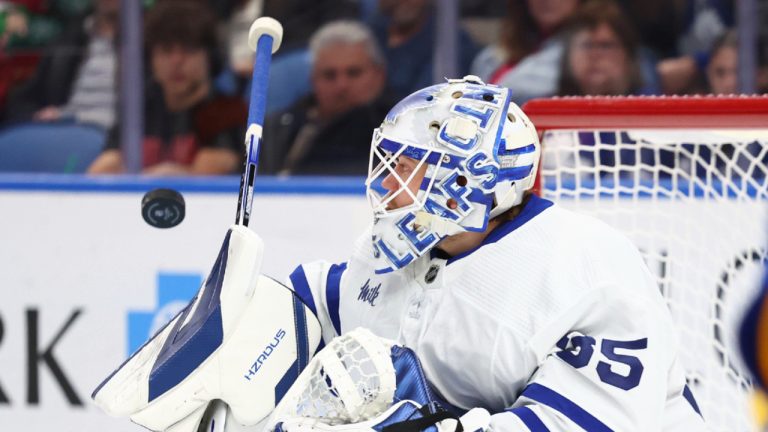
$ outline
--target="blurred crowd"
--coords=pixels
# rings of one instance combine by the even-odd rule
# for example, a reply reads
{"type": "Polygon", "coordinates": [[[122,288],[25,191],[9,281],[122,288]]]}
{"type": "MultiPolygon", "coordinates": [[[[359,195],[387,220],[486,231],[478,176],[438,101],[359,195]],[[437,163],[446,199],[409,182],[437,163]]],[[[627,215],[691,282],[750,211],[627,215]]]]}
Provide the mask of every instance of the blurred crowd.
{"type": "MultiPolygon", "coordinates": [[[[273,59],[259,174],[288,175],[365,175],[372,131],[400,98],[432,83],[436,32],[435,0],[143,0],[144,80],[144,100],[143,172],[160,175],[239,173],[254,53],[247,46],[248,27],[259,15],[277,18],[286,29],[282,47],[273,59]]],[[[520,105],[533,98],[566,95],[738,94],[738,39],[735,27],[736,0],[461,0],[457,43],[458,75],[473,74],[485,81],[512,89],[513,100],[520,105]]],[[[68,158],[62,170],[102,173],[125,172],[119,120],[120,69],[132,66],[120,63],[120,0],[0,0],[0,155],[8,145],[32,147],[42,129],[59,140],[42,148],[91,145],[77,163],[68,158]]],[[[768,93],[768,1],[758,0],[757,92],[768,93]]]]}

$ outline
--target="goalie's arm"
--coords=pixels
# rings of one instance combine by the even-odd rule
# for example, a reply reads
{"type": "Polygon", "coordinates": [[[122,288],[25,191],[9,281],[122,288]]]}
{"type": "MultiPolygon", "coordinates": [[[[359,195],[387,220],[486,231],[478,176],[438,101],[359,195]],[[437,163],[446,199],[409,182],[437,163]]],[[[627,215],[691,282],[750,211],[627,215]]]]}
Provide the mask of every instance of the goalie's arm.
{"type": "Polygon", "coordinates": [[[321,325],[323,340],[326,344],[341,333],[339,313],[339,295],[342,278],[346,269],[346,264],[333,264],[323,261],[312,262],[312,263],[299,265],[290,275],[286,283],[316,315],[321,325]]]}

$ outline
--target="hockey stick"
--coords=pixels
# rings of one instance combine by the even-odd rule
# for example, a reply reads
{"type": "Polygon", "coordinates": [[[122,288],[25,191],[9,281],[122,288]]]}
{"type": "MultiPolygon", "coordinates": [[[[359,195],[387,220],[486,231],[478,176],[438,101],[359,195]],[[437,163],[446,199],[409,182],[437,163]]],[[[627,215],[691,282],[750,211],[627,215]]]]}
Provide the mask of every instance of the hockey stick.
{"type": "Polygon", "coordinates": [[[248,128],[245,136],[246,158],[240,184],[237,212],[235,224],[248,227],[250,220],[253,196],[253,186],[257,168],[259,152],[262,136],[267,94],[267,87],[272,54],[277,51],[282,41],[283,31],[281,24],[273,18],[261,17],[252,24],[249,33],[249,46],[256,51],[254,61],[248,119],[248,128]]]}

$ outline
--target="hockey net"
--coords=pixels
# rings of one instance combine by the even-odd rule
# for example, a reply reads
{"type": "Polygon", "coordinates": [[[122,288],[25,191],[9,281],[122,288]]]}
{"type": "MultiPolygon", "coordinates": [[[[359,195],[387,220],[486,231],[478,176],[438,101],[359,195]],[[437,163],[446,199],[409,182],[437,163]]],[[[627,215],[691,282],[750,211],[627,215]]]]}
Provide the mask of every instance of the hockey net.
{"type": "Polygon", "coordinates": [[[756,293],[768,242],[768,97],[703,97],[666,97],[560,98],[531,101],[523,107],[542,135],[542,162],[538,178],[540,195],[564,206],[593,215],[625,232],[639,247],[656,278],[678,328],[687,380],[712,431],[755,431],[750,405],[752,389],[750,378],[742,364],[737,347],[737,326],[744,306],[756,293]]]}

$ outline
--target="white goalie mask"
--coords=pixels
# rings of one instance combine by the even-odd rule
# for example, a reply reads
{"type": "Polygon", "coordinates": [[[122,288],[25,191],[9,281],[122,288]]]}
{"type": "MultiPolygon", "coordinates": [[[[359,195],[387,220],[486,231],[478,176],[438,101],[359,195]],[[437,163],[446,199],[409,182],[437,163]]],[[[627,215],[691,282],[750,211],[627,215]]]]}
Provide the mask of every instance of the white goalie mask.
{"type": "Polygon", "coordinates": [[[367,195],[374,214],[372,237],[376,273],[387,273],[404,267],[427,252],[445,237],[466,231],[482,232],[487,229],[488,220],[521,203],[525,191],[533,187],[540,155],[540,145],[535,127],[519,107],[510,101],[508,89],[483,83],[478,77],[468,77],[425,88],[406,97],[389,112],[383,123],[373,134],[368,177],[366,181],[367,195]]]}

